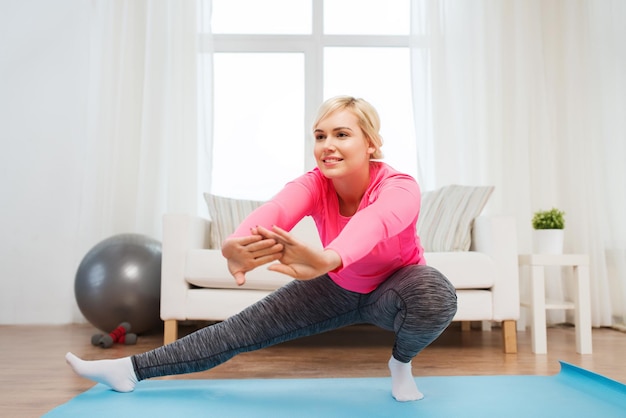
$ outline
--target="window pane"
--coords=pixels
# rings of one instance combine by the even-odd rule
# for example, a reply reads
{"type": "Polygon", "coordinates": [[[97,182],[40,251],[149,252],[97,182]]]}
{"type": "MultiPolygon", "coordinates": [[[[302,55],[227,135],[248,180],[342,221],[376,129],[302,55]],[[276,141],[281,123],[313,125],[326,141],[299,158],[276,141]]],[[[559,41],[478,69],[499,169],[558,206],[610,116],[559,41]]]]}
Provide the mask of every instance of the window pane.
{"type": "Polygon", "coordinates": [[[311,0],[213,0],[211,25],[213,33],[222,34],[310,34],[312,30],[312,11],[311,0]]]}
{"type": "Polygon", "coordinates": [[[325,48],[324,57],[324,97],[327,98],[338,95],[349,95],[363,98],[372,104],[377,110],[381,119],[381,132],[384,142],[382,150],[385,156],[384,160],[397,169],[417,177],[417,160],[411,95],[410,64],[410,52],[408,48],[334,48],[325,48]]]}
{"type": "Polygon", "coordinates": [[[410,0],[326,0],[324,4],[324,30],[325,34],[356,35],[408,35],[410,31],[410,0]]]}
{"type": "Polygon", "coordinates": [[[295,177],[304,172],[304,55],[299,53],[215,53],[214,58],[214,135],[213,140],[212,193],[223,196],[264,200],[269,198],[295,177]]]}

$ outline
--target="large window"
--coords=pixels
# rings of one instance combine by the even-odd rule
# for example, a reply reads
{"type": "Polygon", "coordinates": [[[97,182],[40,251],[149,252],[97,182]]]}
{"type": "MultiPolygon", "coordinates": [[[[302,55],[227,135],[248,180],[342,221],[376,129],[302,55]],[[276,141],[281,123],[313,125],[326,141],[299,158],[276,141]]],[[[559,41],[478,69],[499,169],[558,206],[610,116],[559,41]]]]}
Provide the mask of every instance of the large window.
{"type": "Polygon", "coordinates": [[[211,192],[219,195],[242,198],[267,199],[293,178],[314,167],[311,127],[317,108],[323,100],[336,95],[345,94],[365,98],[376,107],[381,115],[385,160],[396,168],[416,175],[416,155],[411,94],[410,63],[410,0],[201,0],[203,10],[211,10],[200,15],[203,20],[199,27],[212,28],[199,35],[199,53],[205,69],[199,76],[212,84],[212,132],[205,133],[207,142],[212,144],[211,179],[211,192]]]}

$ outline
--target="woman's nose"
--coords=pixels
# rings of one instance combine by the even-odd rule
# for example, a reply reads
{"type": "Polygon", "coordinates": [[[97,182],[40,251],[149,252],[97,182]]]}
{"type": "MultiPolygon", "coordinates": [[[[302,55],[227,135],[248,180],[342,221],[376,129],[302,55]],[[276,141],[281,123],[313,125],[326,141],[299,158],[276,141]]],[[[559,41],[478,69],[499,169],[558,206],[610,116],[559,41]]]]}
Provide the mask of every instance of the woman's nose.
{"type": "Polygon", "coordinates": [[[324,140],[323,145],[324,149],[335,149],[335,145],[334,141],[332,137],[328,137],[324,140]]]}

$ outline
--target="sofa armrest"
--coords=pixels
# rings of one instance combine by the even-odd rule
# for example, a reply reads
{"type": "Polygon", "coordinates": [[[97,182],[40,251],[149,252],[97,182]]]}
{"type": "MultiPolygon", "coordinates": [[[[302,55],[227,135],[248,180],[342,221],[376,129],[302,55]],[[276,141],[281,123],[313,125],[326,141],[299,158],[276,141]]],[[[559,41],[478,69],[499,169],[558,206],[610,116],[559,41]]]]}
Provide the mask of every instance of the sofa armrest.
{"type": "Polygon", "coordinates": [[[519,278],[516,224],[514,216],[481,216],[475,219],[473,227],[471,250],[488,254],[495,260],[498,271],[492,291],[493,299],[493,314],[494,320],[518,320],[520,313],[519,278]]]}
{"type": "Polygon", "coordinates": [[[185,277],[187,255],[189,250],[194,249],[209,248],[210,221],[196,216],[181,214],[165,214],[163,219],[162,261],[161,282],[161,319],[165,320],[176,319],[186,319],[186,314],[184,310],[186,294],[189,287],[185,277]]]}

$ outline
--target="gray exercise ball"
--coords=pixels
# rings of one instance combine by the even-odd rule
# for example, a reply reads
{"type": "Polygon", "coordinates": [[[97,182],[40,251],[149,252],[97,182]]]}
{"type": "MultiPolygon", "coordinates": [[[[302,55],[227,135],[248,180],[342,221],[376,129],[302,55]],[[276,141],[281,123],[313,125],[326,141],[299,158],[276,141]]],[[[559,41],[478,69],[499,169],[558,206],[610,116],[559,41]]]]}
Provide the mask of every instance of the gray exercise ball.
{"type": "Polygon", "coordinates": [[[89,322],[99,329],[108,333],[115,329],[121,322],[128,322],[131,326],[130,332],[140,334],[154,329],[161,324],[160,315],[161,249],[160,242],[141,234],[119,234],[101,241],[88,252],[79,265],[75,278],[75,295],[78,306],[81,312],[89,322]]]}

